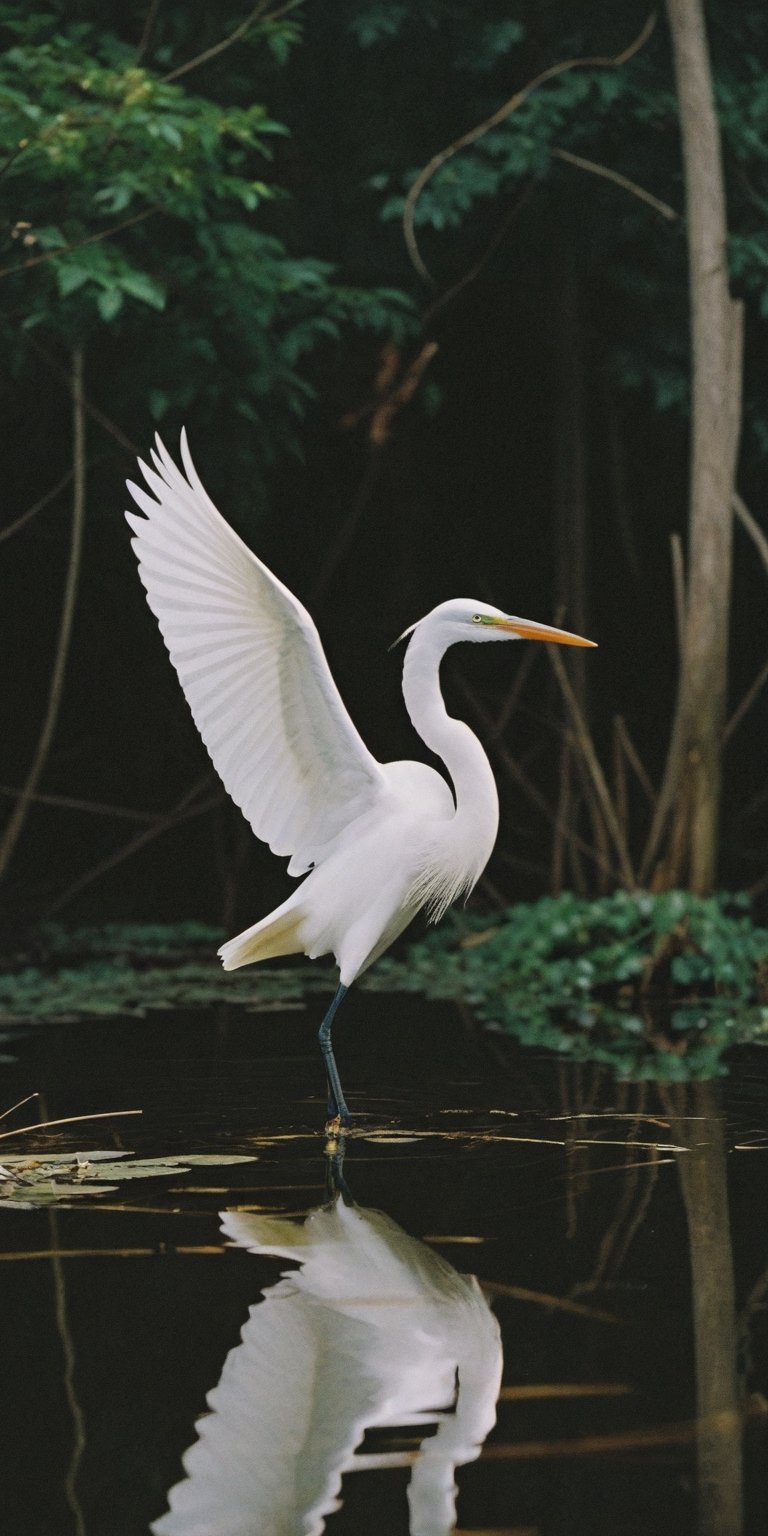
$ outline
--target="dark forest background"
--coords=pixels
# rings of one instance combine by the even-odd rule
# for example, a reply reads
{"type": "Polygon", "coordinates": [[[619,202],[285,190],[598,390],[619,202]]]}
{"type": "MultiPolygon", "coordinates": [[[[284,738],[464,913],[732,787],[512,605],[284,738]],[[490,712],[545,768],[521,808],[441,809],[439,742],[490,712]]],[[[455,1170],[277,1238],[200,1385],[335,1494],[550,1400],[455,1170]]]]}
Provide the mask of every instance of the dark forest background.
{"type": "MultiPolygon", "coordinates": [[[[491,906],[570,885],[588,894],[637,877],[667,754],[678,672],[688,525],[691,361],[686,203],[672,47],[664,13],[644,37],[648,11],[635,1],[343,0],[247,5],[161,0],[106,5],[53,0],[44,9],[0,3],[0,191],[3,466],[0,529],[0,794],[6,813],[0,907],[11,930],[41,917],[254,920],[289,883],[225,797],[204,753],[140,586],[124,520],[125,481],[159,429],[173,453],[184,423],[200,473],[222,512],[313,612],[347,707],[377,756],[421,755],[399,698],[400,656],[386,649],[401,630],[445,597],[465,595],[588,633],[601,647],[558,679],[543,646],[456,650],[444,668],[447,698],[488,743],[500,783],[503,822],[497,851],[475,899],[491,906]],[[418,172],[550,66],[583,58],[537,87],[498,123],[438,164],[415,205],[411,251],[402,226],[406,195],[418,172]],[[599,761],[631,868],[606,821],[590,753],[599,761]]],[[[744,407],[739,454],[718,883],[766,898],[768,855],[767,529],[768,10],[756,0],[709,0],[705,8],[724,167],[731,295],[744,302],[744,407]]],[[[657,862],[642,877],[665,881],[657,862]]]]}

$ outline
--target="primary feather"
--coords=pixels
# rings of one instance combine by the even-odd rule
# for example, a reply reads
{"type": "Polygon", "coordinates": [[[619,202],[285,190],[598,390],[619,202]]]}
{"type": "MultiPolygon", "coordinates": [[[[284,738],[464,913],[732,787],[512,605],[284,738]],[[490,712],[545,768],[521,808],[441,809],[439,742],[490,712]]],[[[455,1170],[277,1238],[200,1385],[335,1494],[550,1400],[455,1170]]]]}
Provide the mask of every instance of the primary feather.
{"type": "Polygon", "coordinates": [[[291,854],[290,873],[303,874],[347,825],[375,805],[384,788],[382,769],[365,746],[339,697],[312,618],[299,601],[252,553],[217,511],[201,484],[182,433],[181,448],[186,476],[177,468],[158,437],[153,469],[140,463],[151,494],[129,481],[130,492],[144,516],[128,513],[140,575],[197,726],[224,785],[257,834],[276,854],[291,854]]]}

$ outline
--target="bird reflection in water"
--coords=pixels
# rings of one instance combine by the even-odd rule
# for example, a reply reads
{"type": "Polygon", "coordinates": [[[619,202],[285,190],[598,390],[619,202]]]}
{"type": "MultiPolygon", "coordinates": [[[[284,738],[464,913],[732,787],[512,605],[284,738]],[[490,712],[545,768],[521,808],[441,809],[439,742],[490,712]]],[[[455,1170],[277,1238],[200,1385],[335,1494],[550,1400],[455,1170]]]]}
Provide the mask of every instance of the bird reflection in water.
{"type": "Polygon", "coordinates": [[[207,1396],[211,1412],[196,1423],[198,1438],[183,1459],[186,1477],[169,1492],[169,1511],[151,1525],[156,1536],[320,1536],[328,1514],[338,1508],[343,1473],[409,1465],[408,1507],[410,1536],[448,1536],[456,1522],[455,1468],[476,1459],[493,1424],[503,1366],[499,1327],[475,1278],[463,1275],[383,1213],[356,1205],[343,1178],[343,1145],[329,1157],[330,1201],[302,1219],[231,1212],[222,1215],[222,1229],[230,1240],[256,1254],[282,1257],[297,1262],[251,1309],[238,1345],[228,1353],[218,1385],[207,1396]],[[357,1450],[369,1430],[426,1426],[416,1450],[362,1454],[357,1450]]]}

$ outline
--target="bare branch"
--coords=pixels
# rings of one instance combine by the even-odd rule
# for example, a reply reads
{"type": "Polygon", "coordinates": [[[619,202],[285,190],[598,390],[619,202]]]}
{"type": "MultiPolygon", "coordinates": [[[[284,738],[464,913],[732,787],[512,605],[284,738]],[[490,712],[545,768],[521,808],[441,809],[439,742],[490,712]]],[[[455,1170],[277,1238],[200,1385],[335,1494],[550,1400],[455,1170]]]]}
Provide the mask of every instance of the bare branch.
{"type": "MultiPolygon", "coordinates": [[[[617,872],[604,856],[569,826],[565,824],[538,787],[528,776],[518,762],[499,740],[492,741],[492,750],[512,780],[517,784],[550,824],[556,828],[599,868],[604,869],[611,879],[617,878],[617,872]]],[[[492,730],[493,721],[464,677],[458,672],[456,679],[463,695],[485,727],[492,730]]]]}
{"type": "MultiPolygon", "coordinates": [[[[28,797],[31,802],[80,811],[92,814],[130,820],[143,823],[154,823],[157,818],[156,813],[137,810],[130,808],[73,797],[44,793],[36,793],[28,797]]],[[[4,784],[0,784],[0,796],[14,799],[18,799],[24,791],[4,784]]]]}
{"type": "Polygon", "coordinates": [[[153,206],[105,230],[98,231],[77,242],[39,253],[20,262],[0,269],[0,279],[21,271],[30,270],[44,263],[86,247],[103,241],[118,233],[143,221],[162,210],[157,206],[153,206]]]}
{"type": "Polygon", "coordinates": [[[677,532],[670,535],[673,579],[674,606],[678,652],[678,656],[682,658],[684,649],[685,635],[685,616],[686,606],[684,560],[681,536],[677,532]]]}
{"type": "Polygon", "coordinates": [[[553,646],[550,650],[550,658],[572,722],[577,744],[600,806],[604,821],[617,855],[622,879],[629,890],[636,886],[636,879],[624,836],[618,821],[612,799],[584,717],[558,651],[553,646]]]}
{"type": "MultiPolygon", "coordinates": [[[[87,396],[83,395],[84,411],[132,456],[140,456],[142,451],[102,409],[94,404],[87,396]]],[[[29,345],[36,351],[52,372],[67,388],[71,392],[73,388],[73,381],[71,373],[41,345],[33,333],[25,332],[24,336],[29,345]]]]}
{"type": "Polygon", "coordinates": [[[677,221],[681,215],[670,205],[654,196],[639,184],[606,166],[558,147],[554,147],[549,150],[551,155],[565,162],[609,181],[620,187],[647,204],[669,221],[677,221]]]}
{"type": "Polygon", "coordinates": [[[616,728],[626,757],[651,806],[655,806],[656,794],[653,784],[635,747],[623,717],[618,714],[615,718],[616,728]]]}
{"type": "Polygon", "coordinates": [[[134,62],[135,66],[139,64],[148,48],[159,10],[161,0],[150,0],[134,62]]]}
{"type": "Polygon", "coordinates": [[[734,491],[732,501],[734,511],[738,519],[751,538],[768,574],[768,539],[749,510],[739,493],[734,491]]]}
{"type": "Polygon", "coordinates": [[[38,741],[24,786],[5,829],[0,846],[0,881],[4,876],[25,822],[31,799],[35,792],[46,762],[59,714],[67,666],[76,602],[81,559],[86,502],[85,415],[83,396],[83,349],[77,346],[72,355],[73,459],[73,503],[70,548],[59,627],[49,689],[48,701],[38,741]]]}
{"type": "Polygon", "coordinates": [[[54,486],[44,496],[40,498],[15,520],[0,531],[0,543],[9,538],[29,523],[38,513],[42,511],[67,487],[73,476],[73,471],[70,467],[54,486]]]}
{"type": "Polygon", "coordinates": [[[210,776],[206,775],[203,779],[197,782],[172,811],[155,819],[151,825],[90,868],[69,885],[48,907],[42,915],[46,920],[60,911],[76,895],[159,836],[189,819],[205,813],[222,802],[223,791],[191,805],[199,791],[210,783],[210,776]]]}
{"type": "Polygon", "coordinates": [[[422,317],[422,323],[425,327],[470,284],[475,281],[502,243],[519,214],[529,201],[537,185],[536,179],[532,177],[525,186],[522,192],[512,205],[485,249],[469,269],[463,275],[428,306],[422,317]]]}
{"type": "Polygon", "coordinates": [[[277,20],[303,3],[303,0],[292,0],[265,15],[268,0],[259,0],[259,2],[244,20],[230,34],[195,57],[170,72],[161,78],[161,83],[169,83],[178,79],[193,70],[209,62],[231,46],[244,38],[254,23],[261,18],[266,25],[277,20]]]}
{"type": "Polygon", "coordinates": [[[620,67],[631,59],[645,44],[655,27],[656,15],[652,12],[637,37],[627,49],[613,57],[600,56],[572,58],[550,66],[532,79],[487,119],[458,138],[434,156],[418,175],[407,195],[403,215],[403,229],[405,242],[411,261],[419,275],[431,284],[434,280],[422,260],[415,234],[415,208],[421,193],[435,174],[455,153],[476,143],[488,132],[506,120],[528,97],[534,90],[562,74],[575,68],[620,67]]]}
{"type": "Polygon", "coordinates": [[[727,743],[758,696],[768,680],[768,659],[762,667],[724,727],[723,736],[723,744],[727,743]]]}

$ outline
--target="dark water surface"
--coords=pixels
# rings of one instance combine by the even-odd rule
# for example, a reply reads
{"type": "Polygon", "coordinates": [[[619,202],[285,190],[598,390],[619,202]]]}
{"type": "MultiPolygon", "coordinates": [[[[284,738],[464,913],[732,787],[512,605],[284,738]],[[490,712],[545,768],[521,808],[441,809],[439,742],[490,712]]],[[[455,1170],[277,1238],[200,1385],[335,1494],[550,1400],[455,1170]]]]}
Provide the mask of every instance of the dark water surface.
{"type": "Polygon", "coordinates": [[[18,1038],[16,1062],[2,1067],[2,1106],[38,1088],[48,1117],[141,1107],[143,1118],[107,1121],[0,1143],[0,1153],[126,1149],[142,1157],[190,1153],[249,1154],[254,1161],[197,1167],[38,1209],[0,1208],[3,1385],[2,1536],[140,1536],[156,1521],[158,1536],[400,1536],[478,1535],[759,1535],[768,1530],[768,1052],[742,1052],[723,1086],[618,1088],[591,1068],[574,1068],[473,1034],[450,1006],[354,995],[337,1023],[337,1055],[356,1124],[344,1148],[325,1149],[321,1071],[314,1040],[316,1006],[255,1017],[231,1010],[41,1028],[18,1038]]]}

